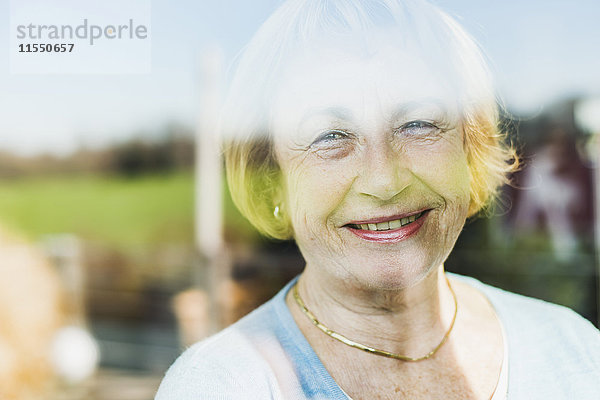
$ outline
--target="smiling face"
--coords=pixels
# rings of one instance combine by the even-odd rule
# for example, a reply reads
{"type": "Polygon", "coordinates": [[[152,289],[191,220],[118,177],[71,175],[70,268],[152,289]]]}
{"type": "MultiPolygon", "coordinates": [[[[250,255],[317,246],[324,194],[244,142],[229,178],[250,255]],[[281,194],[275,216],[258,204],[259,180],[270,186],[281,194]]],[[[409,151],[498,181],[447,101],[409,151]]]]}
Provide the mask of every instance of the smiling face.
{"type": "Polygon", "coordinates": [[[386,47],[366,56],[347,51],[316,50],[294,64],[281,85],[274,103],[271,126],[274,137],[274,149],[282,174],[282,210],[291,220],[295,239],[307,263],[307,269],[324,279],[336,278],[367,288],[398,289],[412,286],[444,261],[453,247],[467,216],[470,180],[458,108],[438,71],[430,68],[416,56],[386,47]]]}

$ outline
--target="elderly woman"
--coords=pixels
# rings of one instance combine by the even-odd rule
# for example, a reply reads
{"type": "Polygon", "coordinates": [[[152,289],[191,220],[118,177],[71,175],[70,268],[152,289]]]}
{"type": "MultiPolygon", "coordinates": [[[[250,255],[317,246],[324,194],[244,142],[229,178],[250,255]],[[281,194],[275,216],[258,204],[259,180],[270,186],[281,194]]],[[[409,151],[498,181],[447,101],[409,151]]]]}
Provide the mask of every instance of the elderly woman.
{"type": "Polygon", "coordinates": [[[507,174],[516,167],[516,157],[497,128],[497,108],[485,63],[475,43],[454,20],[427,2],[414,0],[288,0],[270,17],[249,45],[239,63],[223,116],[228,180],[234,200],[244,215],[265,235],[279,239],[294,238],[306,262],[305,271],[266,304],[222,332],[188,349],[169,370],[156,399],[517,399],[598,399],[600,395],[600,334],[591,324],[568,309],[495,289],[473,279],[445,273],[443,265],[468,218],[488,205],[507,174]]]}

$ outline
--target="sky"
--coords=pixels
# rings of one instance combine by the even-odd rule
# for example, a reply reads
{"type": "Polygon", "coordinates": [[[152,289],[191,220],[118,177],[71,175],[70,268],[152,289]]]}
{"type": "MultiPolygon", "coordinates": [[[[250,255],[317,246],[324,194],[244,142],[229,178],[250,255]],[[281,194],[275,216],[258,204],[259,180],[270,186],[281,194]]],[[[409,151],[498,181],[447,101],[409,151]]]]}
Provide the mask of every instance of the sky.
{"type": "MultiPolygon", "coordinates": [[[[202,89],[200,74],[200,61],[206,50],[218,46],[223,53],[224,65],[227,66],[269,14],[280,4],[280,0],[125,0],[151,2],[151,71],[140,74],[10,74],[9,53],[12,49],[9,24],[11,12],[10,1],[16,1],[21,5],[40,0],[0,0],[0,148],[22,154],[52,153],[66,154],[82,146],[93,147],[127,139],[135,135],[154,134],[171,122],[194,127],[198,119],[202,89]]],[[[534,115],[561,98],[574,95],[600,95],[600,3],[596,0],[502,0],[432,0],[459,21],[483,47],[494,72],[498,93],[510,110],[520,115],[534,115]]],[[[95,17],[109,11],[97,8],[98,0],[78,0],[77,4],[89,3],[95,17]]],[[[54,0],[58,6],[75,0],[54,0]]]]}

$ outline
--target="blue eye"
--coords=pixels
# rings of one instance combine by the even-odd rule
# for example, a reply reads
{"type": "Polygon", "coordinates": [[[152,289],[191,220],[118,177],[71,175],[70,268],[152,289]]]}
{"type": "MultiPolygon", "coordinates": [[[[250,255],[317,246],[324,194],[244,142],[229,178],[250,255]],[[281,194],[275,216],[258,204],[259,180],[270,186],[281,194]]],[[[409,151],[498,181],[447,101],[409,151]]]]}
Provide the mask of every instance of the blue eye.
{"type": "Polygon", "coordinates": [[[332,142],[337,140],[342,139],[348,138],[349,134],[343,131],[337,130],[330,130],[321,134],[313,143],[328,142],[332,142]]]}
{"type": "Polygon", "coordinates": [[[435,133],[440,129],[437,126],[429,122],[421,120],[414,120],[416,121],[411,121],[403,125],[399,129],[399,131],[409,134],[409,135],[422,136],[435,133]]]}

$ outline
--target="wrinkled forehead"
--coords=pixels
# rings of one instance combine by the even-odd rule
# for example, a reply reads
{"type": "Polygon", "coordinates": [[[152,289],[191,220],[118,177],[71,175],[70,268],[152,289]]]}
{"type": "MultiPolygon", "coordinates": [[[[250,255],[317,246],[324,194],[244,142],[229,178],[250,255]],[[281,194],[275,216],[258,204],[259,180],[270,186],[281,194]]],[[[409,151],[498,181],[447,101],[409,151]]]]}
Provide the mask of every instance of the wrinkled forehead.
{"type": "Polygon", "coordinates": [[[460,102],[456,88],[458,78],[451,68],[452,61],[442,55],[433,56],[424,49],[414,45],[397,43],[381,40],[371,40],[366,47],[363,39],[356,42],[348,41],[324,41],[320,44],[303,50],[286,63],[286,67],[280,78],[274,93],[271,114],[271,121],[280,124],[283,119],[293,120],[308,112],[319,112],[319,110],[345,110],[352,113],[355,118],[387,118],[405,109],[409,110],[418,106],[435,104],[439,108],[453,114],[459,114],[460,102]]]}

